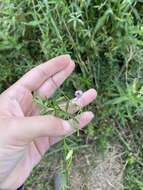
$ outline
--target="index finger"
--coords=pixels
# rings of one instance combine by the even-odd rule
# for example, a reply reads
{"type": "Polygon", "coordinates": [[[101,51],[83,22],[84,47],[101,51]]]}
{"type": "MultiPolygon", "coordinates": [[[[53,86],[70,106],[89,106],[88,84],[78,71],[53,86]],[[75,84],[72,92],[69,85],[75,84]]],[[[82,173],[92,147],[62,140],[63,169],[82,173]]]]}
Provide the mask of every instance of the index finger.
{"type": "Polygon", "coordinates": [[[37,90],[44,82],[45,81],[53,75],[62,70],[68,66],[71,60],[70,56],[68,55],[61,55],[46,62],[34,68],[28,72],[21,78],[15,83],[19,85],[20,85],[31,91],[37,90]]]}

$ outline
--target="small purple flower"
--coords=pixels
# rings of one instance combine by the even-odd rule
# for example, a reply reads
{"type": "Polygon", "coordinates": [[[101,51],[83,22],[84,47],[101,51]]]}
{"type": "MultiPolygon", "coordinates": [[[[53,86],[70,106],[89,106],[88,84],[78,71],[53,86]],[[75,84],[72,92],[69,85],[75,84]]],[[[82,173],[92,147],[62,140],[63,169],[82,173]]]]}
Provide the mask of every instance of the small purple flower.
{"type": "Polygon", "coordinates": [[[77,90],[75,93],[76,98],[80,98],[82,96],[83,92],[82,90],[77,90]]]}

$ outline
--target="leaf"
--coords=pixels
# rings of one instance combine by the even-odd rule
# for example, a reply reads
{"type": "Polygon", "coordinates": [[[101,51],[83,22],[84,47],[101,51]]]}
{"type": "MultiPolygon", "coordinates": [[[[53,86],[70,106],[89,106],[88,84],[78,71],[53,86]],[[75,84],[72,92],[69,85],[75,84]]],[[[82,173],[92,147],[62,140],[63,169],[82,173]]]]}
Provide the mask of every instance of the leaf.
{"type": "Polygon", "coordinates": [[[73,149],[71,149],[68,153],[66,157],[66,161],[70,159],[72,157],[73,153],[73,149]]]}
{"type": "Polygon", "coordinates": [[[120,97],[114,99],[107,102],[106,105],[113,104],[111,105],[117,104],[124,103],[122,102],[128,101],[128,97],[124,96],[120,97]]]}
{"type": "Polygon", "coordinates": [[[40,21],[34,20],[27,23],[25,22],[22,23],[29,26],[33,26],[33,27],[37,26],[42,23],[43,23],[43,20],[40,21]]]}
{"type": "Polygon", "coordinates": [[[111,14],[112,16],[113,12],[111,8],[110,7],[98,21],[95,27],[94,32],[94,36],[96,34],[105,23],[108,19],[111,14]]]}

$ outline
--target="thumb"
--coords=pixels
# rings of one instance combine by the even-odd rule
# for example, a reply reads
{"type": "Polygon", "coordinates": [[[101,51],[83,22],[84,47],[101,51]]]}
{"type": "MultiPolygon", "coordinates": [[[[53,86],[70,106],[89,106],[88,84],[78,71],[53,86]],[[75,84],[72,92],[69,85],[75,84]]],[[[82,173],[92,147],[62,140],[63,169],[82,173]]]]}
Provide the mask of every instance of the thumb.
{"type": "Polygon", "coordinates": [[[91,112],[85,112],[81,114],[73,119],[69,120],[70,121],[63,120],[54,116],[50,115],[46,116],[38,116],[21,118],[15,119],[15,121],[13,125],[14,129],[13,130],[14,133],[12,134],[16,134],[16,138],[24,140],[30,140],[30,141],[38,137],[51,136],[56,137],[61,136],[65,136],[70,134],[75,131],[75,126],[77,130],[77,127],[81,128],[88,124],[92,119],[93,117],[93,113],[91,112]],[[76,121],[78,120],[80,122],[75,122],[76,119],[76,121]]]}

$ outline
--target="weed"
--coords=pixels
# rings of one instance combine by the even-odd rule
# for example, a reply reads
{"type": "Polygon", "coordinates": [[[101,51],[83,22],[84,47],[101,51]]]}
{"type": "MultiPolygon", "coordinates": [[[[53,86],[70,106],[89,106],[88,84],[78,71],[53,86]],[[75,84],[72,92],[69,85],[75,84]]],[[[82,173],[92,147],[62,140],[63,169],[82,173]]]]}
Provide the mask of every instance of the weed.
{"type": "MultiPolygon", "coordinates": [[[[76,63],[76,68],[75,72],[65,83],[60,89],[65,92],[66,96],[70,97],[76,89],[80,89],[84,90],[88,88],[93,87],[98,90],[98,97],[96,103],[89,107],[97,114],[94,123],[80,136],[79,141],[84,141],[86,135],[103,150],[108,146],[109,139],[114,139],[114,134],[123,146],[126,156],[122,158],[128,164],[125,170],[124,184],[126,189],[142,189],[142,171],[141,169],[143,161],[142,152],[142,144],[140,141],[142,132],[143,94],[143,81],[142,77],[143,73],[143,13],[143,4],[142,0],[99,0],[95,1],[89,0],[79,0],[75,1],[57,0],[27,0],[23,1],[15,0],[0,1],[0,61],[0,69],[1,73],[0,80],[0,92],[9,86],[28,70],[46,60],[63,53],[69,53],[76,63]],[[132,133],[132,141],[135,147],[133,147],[127,134],[123,134],[124,129],[132,133]],[[139,150],[139,154],[136,156],[136,146],[139,150]]],[[[67,100],[60,90],[55,96],[54,101],[50,100],[41,103],[43,107],[52,107],[56,115],[60,115],[64,118],[72,117],[67,112],[60,109],[58,105],[62,100],[58,98],[62,95],[67,100]]],[[[63,158],[68,158],[67,161],[71,163],[72,153],[72,147],[65,150],[66,154],[63,158]]],[[[41,111],[45,113],[45,108],[41,111]]]]}

